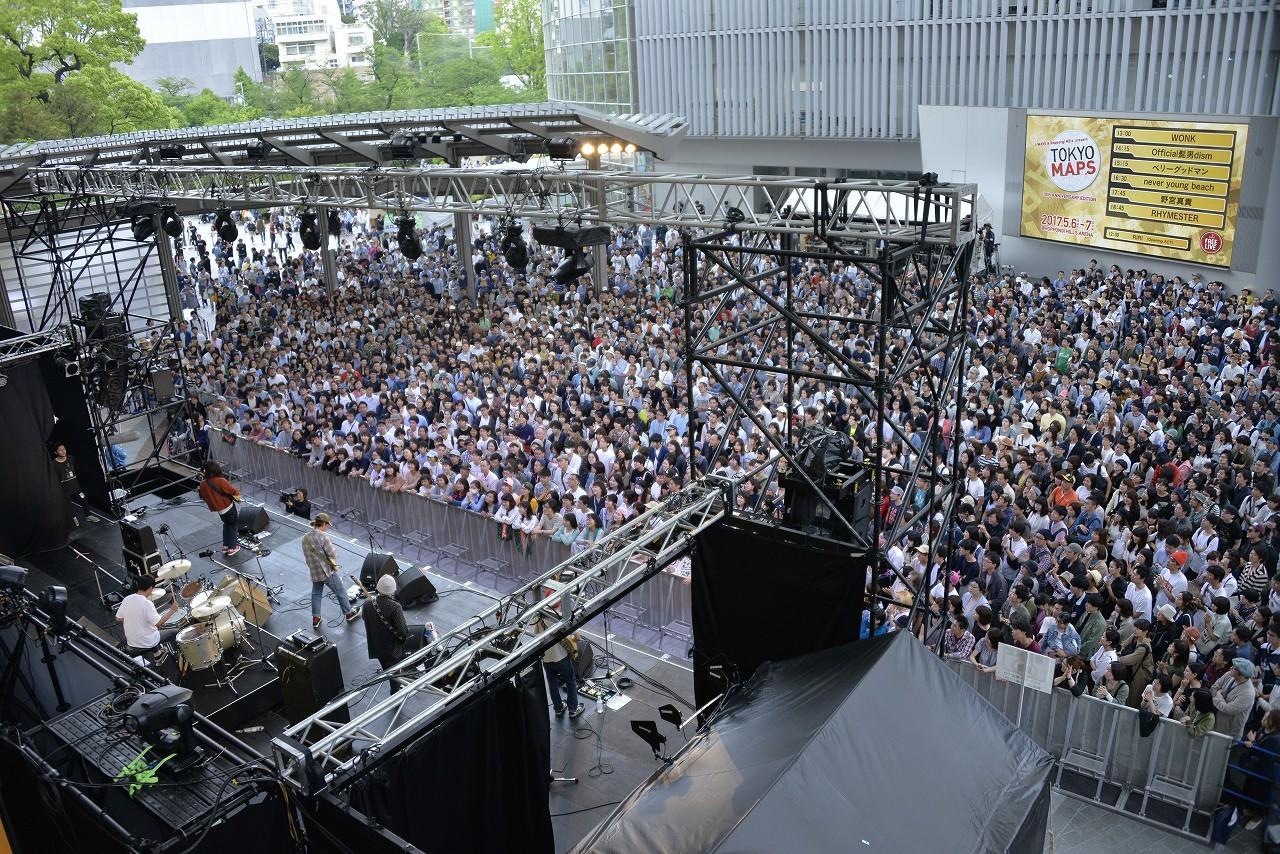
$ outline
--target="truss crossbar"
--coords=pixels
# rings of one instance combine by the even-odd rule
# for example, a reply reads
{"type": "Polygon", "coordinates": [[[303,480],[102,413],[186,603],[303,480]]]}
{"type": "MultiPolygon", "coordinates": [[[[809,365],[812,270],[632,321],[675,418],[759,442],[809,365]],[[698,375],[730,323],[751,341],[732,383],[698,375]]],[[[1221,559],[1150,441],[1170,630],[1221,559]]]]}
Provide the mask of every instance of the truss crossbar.
{"type": "Polygon", "coordinates": [[[72,344],[66,328],[62,326],[0,341],[0,367],[29,361],[47,352],[62,350],[72,344]]]}
{"type": "Polygon", "coordinates": [[[308,794],[331,789],[368,770],[375,760],[421,733],[495,681],[513,677],[551,647],[657,573],[665,565],[688,550],[692,538],[724,516],[727,481],[706,478],[687,487],[599,540],[592,548],[544,573],[431,645],[411,655],[382,675],[410,679],[401,689],[345,720],[349,710],[378,690],[382,679],[353,690],[289,729],[272,743],[277,765],[287,782],[308,794]],[[548,629],[535,629],[540,617],[548,629]]]}
{"type": "Polygon", "coordinates": [[[805,178],[741,177],[548,169],[521,171],[439,168],[386,168],[118,166],[32,166],[27,178],[34,193],[80,193],[122,200],[186,200],[247,207],[306,205],[419,211],[475,215],[511,214],[529,218],[618,224],[650,224],[705,229],[724,227],[729,208],[743,213],[739,230],[812,235],[817,229],[828,238],[863,242],[868,252],[879,241],[955,246],[971,238],[976,186],[956,184],[934,188],[926,203],[916,183],[905,181],[851,181],[828,183],[805,178]]]}

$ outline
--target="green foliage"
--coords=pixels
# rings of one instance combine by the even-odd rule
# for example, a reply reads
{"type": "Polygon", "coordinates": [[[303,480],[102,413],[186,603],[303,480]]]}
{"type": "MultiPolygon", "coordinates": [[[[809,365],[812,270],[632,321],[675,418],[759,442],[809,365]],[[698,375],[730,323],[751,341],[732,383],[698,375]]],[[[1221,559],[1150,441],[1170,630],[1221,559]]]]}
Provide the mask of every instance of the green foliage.
{"type": "Polygon", "coordinates": [[[261,42],[258,46],[261,67],[264,74],[276,71],[281,67],[279,56],[279,46],[273,43],[261,42]]]}
{"type": "Polygon", "coordinates": [[[477,43],[491,47],[494,58],[500,65],[523,82],[530,99],[539,100],[545,97],[546,85],[542,13],[540,0],[505,0],[495,23],[495,31],[480,34],[476,39],[477,43]]]}
{"type": "Polygon", "coordinates": [[[161,94],[128,77],[113,67],[89,67],[67,77],[64,83],[52,89],[46,108],[59,130],[56,136],[69,137],[130,132],[147,129],[174,127],[182,123],[181,114],[166,104],[161,94]]]}

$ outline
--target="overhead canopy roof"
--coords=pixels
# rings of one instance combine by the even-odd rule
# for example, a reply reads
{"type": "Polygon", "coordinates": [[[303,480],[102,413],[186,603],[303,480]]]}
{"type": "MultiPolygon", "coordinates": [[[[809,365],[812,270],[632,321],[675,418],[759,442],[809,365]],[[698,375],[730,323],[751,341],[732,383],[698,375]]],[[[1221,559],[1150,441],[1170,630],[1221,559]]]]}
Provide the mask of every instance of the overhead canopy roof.
{"type": "Polygon", "coordinates": [[[14,144],[0,148],[0,169],[35,165],[124,164],[159,161],[161,145],[185,147],[181,158],[164,161],[184,165],[291,165],[316,166],[349,163],[382,163],[394,159],[389,149],[392,136],[411,133],[420,147],[414,157],[441,158],[455,164],[463,157],[543,153],[548,138],[571,136],[581,141],[619,140],[664,159],[688,128],[684,118],[668,114],[610,116],[561,102],[459,108],[385,111],[289,119],[261,119],[241,123],[14,144]],[[250,145],[264,145],[264,156],[249,157],[250,145]]]}
{"type": "Polygon", "coordinates": [[[891,851],[932,852],[1042,852],[1048,816],[1051,758],[907,633],[897,633],[763,666],[715,719],[671,764],[652,775],[574,849],[578,852],[746,852],[891,851]]]}

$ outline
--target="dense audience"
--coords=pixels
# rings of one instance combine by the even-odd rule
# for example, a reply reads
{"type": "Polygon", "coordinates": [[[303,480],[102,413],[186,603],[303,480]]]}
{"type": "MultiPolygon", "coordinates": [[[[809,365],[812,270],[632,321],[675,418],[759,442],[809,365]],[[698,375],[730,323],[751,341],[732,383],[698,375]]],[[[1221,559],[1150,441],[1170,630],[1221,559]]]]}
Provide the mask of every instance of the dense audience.
{"type": "MultiPolygon", "coordinates": [[[[1016,644],[1058,658],[1058,686],[1184,722],[1192,732],[1255,733],[1273,700],[1280,659],[1280,507],[1276,404],[1278,304],[1273,290],[1230,292],[1217,281],[1090,263],[1044,276],[986,271],[975,275],[969,326],[977,345],[966,361],[963,414],[942,423],[939,453],[959,442],[964,494],[945,536],[955,542],[954,559],[929,554],[922,525],[883,545],[894,570],[881,576],[866,632],[901,629],[914,590],[927,590],[948,625],[927,641],[990,670],[1000,643],[1016,644]]],[[[345,211],[338,256],[339,298],[330,305],[320,284],[319,253],[299,249],[287,216],[255,217],[234,245],[197,237],[184,247],[188,305],[217,308],[211,333],[182,330],[194,381],[215,400],[207,415],[214,426],[298,455],[306,464],[386,490],[417,493],[490,516],[522,538],[549,537],[580,549],[689,480],[691,465],[740,479],[738,506],[771,516],[781,513],[782,493],[772,471],[751,471],[769,456],[769,444],[750,421],[728,432],[729,389],[701,372],[688,396],[680,350],[681,233],[647,226],[613,233],[607,279],[597,299],[590,276],[559,286],[550,275],[562,255],[533,245],[528,271],[512,270],[492,236],[480,235],[473,249],[479,301],[467,301],[451,229],[428,226],[420,235],[425,254],[412,263],[399,252],[389,220],[345,211]],[[699,431],[690,437],[686,398],[698,409],[699,431]]],[[[865,453],[871,405],[840,387],[800,381],[789,407],[780,377],[729,370],[722,377],[768,430],[817,423],[851,434],[865,453]]],[[[796,301],[830,315],[875,316],[876,289],[862,271],[810,262],[793,269],[796,301]]],[[[886,415],[899,428],[883,444],[884,461],[907,469],[931,427],[922,398],[927,373],[946,370],[949,354],[908,376],[886,415]]],[[[741,291],[714,317],[709,340],[726,339],[725,355],[747,361],[785,359],[787,342],[750,329],[765,305],[741,291]]],[[[921,483],[885,483],[884,518],[928,505],[921,483]]],[[[851,360],[870,363],[875,342],[832,322],[827,341],[851,360]]],[[[818,371],[830,367],[824,353],[797,339],[793,359],[818,371]]],[[[902,357],[907,340],[896,338],[888,356],[902,357]]]]}

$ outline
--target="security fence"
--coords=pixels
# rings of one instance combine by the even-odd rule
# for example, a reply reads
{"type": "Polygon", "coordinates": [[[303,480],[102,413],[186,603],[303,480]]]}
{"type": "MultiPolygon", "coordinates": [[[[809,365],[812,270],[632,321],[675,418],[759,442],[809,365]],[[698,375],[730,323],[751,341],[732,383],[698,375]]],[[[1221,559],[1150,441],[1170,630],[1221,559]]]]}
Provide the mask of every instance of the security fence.
{"type": "Polygon", "coordinates": [[[1075,697],[1059,688],[1047,694],[1016,685],[977,670],[971,663],[948,660],[948,664],[972,687],[1056,759],[1055,785],[1063,792],[1203,840],[1208,834],[1208,819],[1219,801],[1232,744],[1230,737],[1212,732],[1194,739],[1182,724],[1160,718],[1151,736],[1143,737],[1139,731],[1138,710],[1088,696],[1075,697]]]}
{"type": "MultiPolygon", "coordinates": [[[[224,434],[211,428],[211,456],[237,477],[243,491],[255,490],[265,502],[274,501],[281,492],[291,488],[304,488],[316,512],[327,512],[335,525],[358,539],[370,539],[377,550],[395,553],[404,559],[431,563],[433,570],[465,580],[480,581],[481,574],[489,575],[484,584],[504,590],[537,577],[570,557],[570,548],[545,536],[531,536],[526,549],[517,533],[507,540],[499,538],[499,525],[489,517],[412,493],[389,492],[371,487],[366,480],[338,476],[310,466],[292,454],[239,437],[233,442],[223,441],[224,434]]],[[[664,637],[691,644],[690,601],[687,578],[666,570],[638,588],[611,609],[615,631],[624,630],[616,621],[629,624],[632,637],[639,628],[656,633],[659,646],[664,637]]]]}

